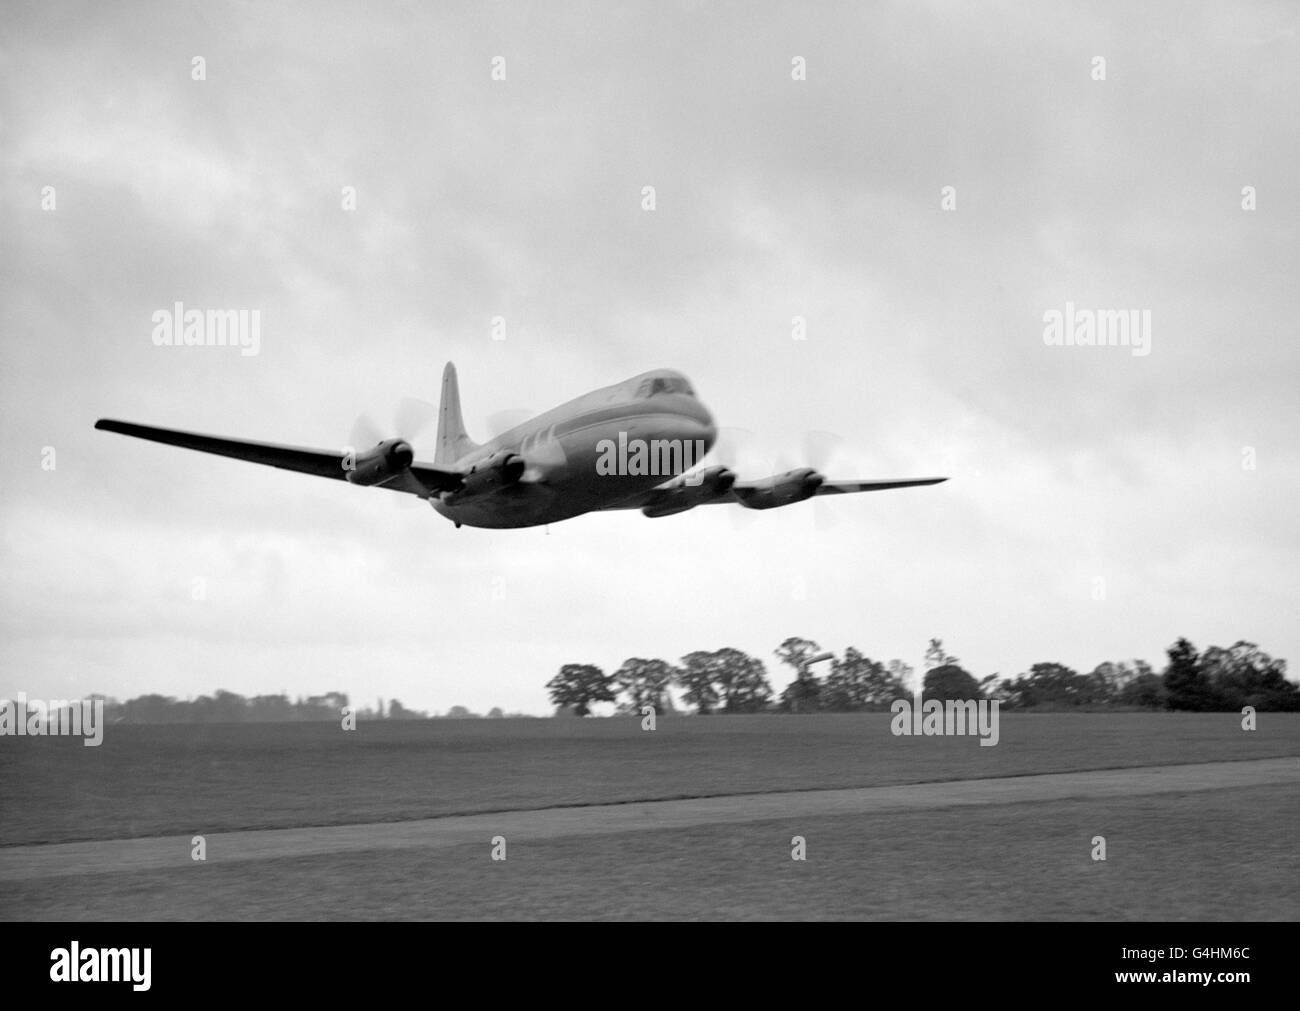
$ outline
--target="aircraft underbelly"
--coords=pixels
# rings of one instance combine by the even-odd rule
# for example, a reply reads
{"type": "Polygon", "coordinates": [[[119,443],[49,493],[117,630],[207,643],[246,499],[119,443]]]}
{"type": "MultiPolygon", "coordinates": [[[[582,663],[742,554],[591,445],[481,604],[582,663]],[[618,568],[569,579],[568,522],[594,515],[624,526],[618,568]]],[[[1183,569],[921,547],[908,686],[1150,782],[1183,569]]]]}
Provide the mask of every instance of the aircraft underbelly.
{"type": "Polygon", "coordinates": [[[571,481],[553,484],[523,482],[474,499],[450,506],[436,499],[430,500],[435,510],[447,518],[463,525],[486,528],[516,528],[554,523],[603,508],[656,486],[667,479],[661,476],[610,476],[588,481],[571,481]]]}

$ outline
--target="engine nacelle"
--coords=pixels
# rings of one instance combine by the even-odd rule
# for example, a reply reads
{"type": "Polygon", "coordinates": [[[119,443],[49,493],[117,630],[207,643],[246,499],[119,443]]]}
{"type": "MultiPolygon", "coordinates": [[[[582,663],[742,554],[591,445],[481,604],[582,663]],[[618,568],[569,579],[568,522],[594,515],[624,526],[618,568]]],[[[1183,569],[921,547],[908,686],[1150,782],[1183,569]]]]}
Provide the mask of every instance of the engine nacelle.
{"type": "Polygon", "coordinates": [[[648,517],[661,517],[683,512],[722,497],[730,491],[737,476],[725,466],[714,466],[701,471],[680,475],[663,488],[660,493],[667,497],[654,505],[644,507],[641,512],[648,517]]]}
{"type": "Polygon", "coordinates": [[[475,464],[463,478],[463,488],[455,494],[459,496],[470,496],[488,493],[518,482],[526,470],[526,461],[521,455],[503,450],[475,464]]]}
{"type": "Polygon", "coordinates": [[[810,468],[803,468],[765,479],[750,487],[735,490],[734,494],[744,507],[754,509],[770,509],[803,501],[814,496],[825,480],[824,476],[810,468]]]}
{"type": "Polygon", "coordinates": [[[346,470],[346,479],[351,483],[361,485],[373,485],[380,484],[396,476],[406,470],[413,461],[413,450],[409,443],[401,439],[394,439],[386,441],[363,453],[355,454],[349,462],[353,463],[352,467],[346,470]]]}

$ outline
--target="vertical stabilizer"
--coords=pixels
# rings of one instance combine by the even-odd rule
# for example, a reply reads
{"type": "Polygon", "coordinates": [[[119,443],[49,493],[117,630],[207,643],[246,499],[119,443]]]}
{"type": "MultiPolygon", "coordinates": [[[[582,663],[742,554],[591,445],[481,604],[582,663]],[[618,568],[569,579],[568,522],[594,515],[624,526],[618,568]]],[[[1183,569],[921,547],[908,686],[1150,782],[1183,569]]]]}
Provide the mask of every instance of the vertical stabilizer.
{"type": "Polygon", "coordinates": [[[434,465],[448,467],[478,447],[467,435],[464,426],[459,396],[457,372],[453,363],[448,362],[443,375],[436,448],[434,465]]]}

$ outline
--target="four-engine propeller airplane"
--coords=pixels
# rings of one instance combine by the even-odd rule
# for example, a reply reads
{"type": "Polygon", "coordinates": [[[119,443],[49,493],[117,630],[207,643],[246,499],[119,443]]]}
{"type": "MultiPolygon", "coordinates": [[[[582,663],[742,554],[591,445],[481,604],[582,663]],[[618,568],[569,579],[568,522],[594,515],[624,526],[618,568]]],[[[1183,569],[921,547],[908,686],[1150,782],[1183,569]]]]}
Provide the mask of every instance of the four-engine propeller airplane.
{"type": "Polygon", "coordinates": [[[366,449],[348,447],[338,452],[224,438],[105,419],[96,421],[97,429],[362,485],[387,488],[423,498],[458,527],[515,528],[549,524],[593,511],[637,508],[650,517],[668,516],[705,504],[731,503],[758,510],[788,505],[819,495],[833,495],[936,484],[947,478],[887,480],[830,480],[809,466],[754,481],[740,481],[726,465],[698,466],[718,437],[714,420],[683,374],[673,370],[655,370],[586,394],[516,426],[480,446],[469,439],[463,424],[455,366],[448,362],[444,373],[433,464],[417,462],[407,438],[387,438],[366,449]]]}

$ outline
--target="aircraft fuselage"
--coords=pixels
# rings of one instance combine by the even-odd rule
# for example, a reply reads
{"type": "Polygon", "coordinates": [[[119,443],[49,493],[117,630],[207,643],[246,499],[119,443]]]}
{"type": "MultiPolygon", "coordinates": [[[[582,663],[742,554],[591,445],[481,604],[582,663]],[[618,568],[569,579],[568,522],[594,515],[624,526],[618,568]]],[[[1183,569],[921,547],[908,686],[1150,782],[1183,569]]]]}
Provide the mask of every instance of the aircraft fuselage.
{"type": "Polygon", "coordinates": [[[645,386],[659,377],[681,378],[679,373],[660,369],[577,398],[517,426],[455,461],[457,468],[468,468],[506,451],[530,460],[525,478],[482,495],[459,493],[429,499],[434,509],[457,524],[489,528],[513,528],[552,523],[611,506],[657,486],[691,468],[716,442],[716,428],[709,410],[690,392],[659,392],[644,396],[645,386]],[[644,455],[639,462],[634,455],[640,449],[644,455]]]}

